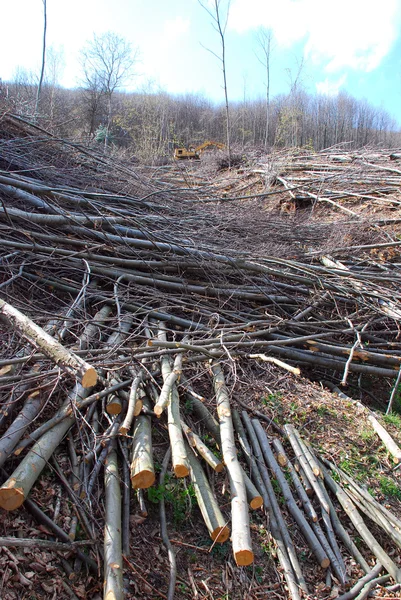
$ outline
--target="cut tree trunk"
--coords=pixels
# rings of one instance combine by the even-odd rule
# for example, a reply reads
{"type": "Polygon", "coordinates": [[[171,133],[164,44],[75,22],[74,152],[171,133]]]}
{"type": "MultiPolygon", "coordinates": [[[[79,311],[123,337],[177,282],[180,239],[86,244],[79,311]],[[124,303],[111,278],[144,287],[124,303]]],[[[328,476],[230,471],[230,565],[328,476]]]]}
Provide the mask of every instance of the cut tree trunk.
{"type": "Polygon", "coordinates": [[[264,456],[266,462],[273,472],[280,486],[288,508],[298,525],[307,541],[309,546],[314,553],[320,566],[325,569],[330,565],[330,560],[325,551],[302,512],[296,503],[289,486],[275,458],[271,449],[266,435],[259,421],[252,419],[252,424],[254,428],[264,456]]]}
{"type": "Polygon", "coordinates": [[[396,444],[394,440],[386,430],[373,415],[368,415],[368,420],[386,448],[393,457],[393,461],[397,464],[401,462],[401,451],[400,447],[396,444]]]}
{"type": "MultiPolygon", "coordinates": [[[[75,421],[75,415],[66,418],[44,434],[35,444],[5,483],[0,488],[0,507],[10,511],[19,508],[26,499],[32,487],[47,464],[52,454],[75,421]]],[[[80,384],[76,384],[73,391],[69,395],[69,401],[73,401],[77,399],[82,399],[89,394],[89,388],[83,388],[80,384]]]]}
{"type": "Polygon", "coordinates": [[[108,455],[105,466],[105,507],[106,511],[105,518],[104,543],[104,600],[124,600],[123,582],[122,545],[121,531],[122,527],[121,512],[121,493],[119,479],[117,451],[113,448],[108,455]]]}
{"type": "Polygon", "coordinates": [[[243,474],[237,455],[234,438],[234,430],[231,415],[231,411],[228,393],[225,383],[224,376],[220,364],[215,362],[212,366],[212,370],[214,377],[214,383],[219,421],[223,458],[230,477],[232,499],[231,503],[232,515],[232,535],[233,553],[237,566],[245,566],[251,564],[254,559],[251,542],[249,517],[246,491],[243,474]]]}
{"type": "Polygon", "coordinates": [[[50,358],[59,366],[69,373],[76,377],[84,388],[88,388],[94,386],[97,381],[97,372],[93,367],[77,355],[63,347],[63,346],[25,315],[4,300],[0,299],[0,316],[3,316],[6,321],[31,343],[42,350],[44,354],[50,358]]]}
{"type": "MultiPolygon", "coordinates": [[[[139,415],[135,421],[133,435],[133,448],[131,466],[131,481],[133,489],[144,489],[152,486],[155,480],[155,472],[152,451],[151,418],[146,415],[139,415]]],[[[148,399],[144,397],[144,405],[151,411],[151,406],[148,399]]]]}
{"type": "MultiPolygon", "coordinates": [[[[178,390],[175,381],[169,388],[169,393],[166,395],[168,412],[167,411],[168,425],[168,429],[172,454],[172,462],[175,475],[179,478],[189,476],[189,465],[185,447],[183,433],[181,427],[181,421],[178,390]]],[[[164,384],[170,381],[170,376],[172,373],[171,364],[168,357],[162,357],[161,362],[161,367],[164,384]]],[[[158,333],[158,340],[161,342],[166,342],[166,330],[164,324],[160,322],[158,333]]],[[[159,401],[156,401],[155,408],[157,407],[159,401]]]]}
{"type": "Polygon", "coordinates": [[[229,528],[222,514],[211,489],[209,483],[200,463],[188,445],[187,450],[188,459],[190,464],[190,474],[192,482],[194,486],[196,496],[199,508],[212,540],[219,543],[223,543],[228,539],[230,532],[229,528]]]}

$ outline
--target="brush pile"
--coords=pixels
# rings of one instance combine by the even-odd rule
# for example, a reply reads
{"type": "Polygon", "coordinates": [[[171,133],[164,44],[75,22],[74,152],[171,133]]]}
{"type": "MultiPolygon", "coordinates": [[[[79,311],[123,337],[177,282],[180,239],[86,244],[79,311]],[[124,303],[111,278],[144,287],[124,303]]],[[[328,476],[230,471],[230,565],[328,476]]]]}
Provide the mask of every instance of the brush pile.
{"type": "MultiPolygon", "coordinates": [[[[124,597],[124,569],[131,569],[130,515],[136,502],[145,514],[143,490],[156,484],[155,456],[162,465],[158,490],[163,490],[170,457],[175,478],[189,478],[213,546],[231,540],[236,566],[248,566],[255,560],[248,509],[265,508],[289,598],[330,597],[353,598],[373,585],[390,582],[389,594],[401,584],[400,564],[394,553],[379,544],[361,517],[362,512],[400,549],[401,522],[333,464],[322,461],[289,422],[283,429],[260,412],[263,424],[231,409],[234,385],[267,363],[290,378],[302,374],[331,384],[397,379],[390,401],[394,401],[401,372],[401,272],[397,251],[400,241],[388,229],[399,221],[349,209],[343,199],[385,203],[399,209],[401,176],[385,152],[370,158],[330,152],[311,157],[276,157],[273,165],[242,171],[235,186],[231,180],[203,181],[187,167],[132,172],[131,167],[70,142],[59,140],[6,113],[0,121],[0,303],[2,350],[0,365],[0,463],[1,469],[0,506],[7,511],[27,509],[58,541],[24,540],[80,559],[89,571],[104,578],[104,598],[124,597]],[[303,221],[272,214],[266,208],[277,196],[282,203],[286,194],[294,206],[325,203],[347,215],[347,221],[303,221]],[[49,465],[69,500],[68,528],[59,526],[31,497],[41,499],[38,482],[47,476],[49,465]],[[310,589],[298,560],[300,536],[320,571],[323,588],[310,589]],[[231,514],[216,501],[217,476],[225,470],[231,495],[231,514]],[[342,508],[369,549],[362,554],[338,518],[342,508]],[[367,574],[353,590],[340,594],[355,581],[355,565],[367,574]],[[266,438],[265,424],[279,435],[275,440],[266,438]],[[237,448],[241,447],[247,465],[239,462],[237,448]],[[340,244],[335,244],[336,230],[341,227],[340,244]],[[297,532],[293,537],[287,529],[292,522],[297,532]]],[[[161,492],[161,534],[169,552],[171,571],[167,596],[148,587],[148,597],[173,597],[177,575],[172,548],[168,538],[164,498],[161,492]]],[[[19,538],[0,538],[0,546],[23,545],[19,538]]],[[[396,463],[401,460],[397,447],[387,443],[396,463]]],[[[76,596],[78,588],[64,580],[63,587],[76,596]]],[[[180,597],[202,597],[191,579],[192,593],[180,597]]]]}

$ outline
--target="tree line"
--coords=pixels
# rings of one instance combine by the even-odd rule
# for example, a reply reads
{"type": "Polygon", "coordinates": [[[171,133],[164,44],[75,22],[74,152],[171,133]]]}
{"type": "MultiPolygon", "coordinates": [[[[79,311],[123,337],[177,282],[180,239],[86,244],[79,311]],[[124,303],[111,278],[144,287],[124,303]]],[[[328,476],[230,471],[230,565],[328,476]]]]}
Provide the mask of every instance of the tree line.
{"type": "MultiPolygon", "coordinates": [[[[247,99],[245,93],[242,102],[230,102],[228,119],[228,99],[219,105],[198,94],[174,96],[161,90],[150,89],[127,93],[122,90],[133,74],[138,55],[125,40],[110,32],[93,38],[81,52],[81,86],[75,89],[64,89],[58,83],[59,65],[58,56],[50,51],[47,56],[46,69],[39,87],[34,75],[19,70],[11,82],[0,84],[0,98],[7,109],[27,118],[34,118],[35,122],[57,136],[78,139],[86,143],[103,145],[104,149],[124,149],[128,156],[147,163],[171,158],[174,147],[197,145],[207,140],[224,141],[229,139],[234,149],[240,152],[250,148],[270,149],[275,148],[301,147],[318,150],[344,143],[351,149],[367,146],[397,147],[401,145],[401,134],[395,120],[384,109],[372,106],[365,100],[357,99],[344,92],[331,96],[308,93],[296,79],[288,94],[272,97],[268,95],[257,99],[247,99]]],[[[264,38],[265,64],[268,68],[268,39],[264,38]]]]}

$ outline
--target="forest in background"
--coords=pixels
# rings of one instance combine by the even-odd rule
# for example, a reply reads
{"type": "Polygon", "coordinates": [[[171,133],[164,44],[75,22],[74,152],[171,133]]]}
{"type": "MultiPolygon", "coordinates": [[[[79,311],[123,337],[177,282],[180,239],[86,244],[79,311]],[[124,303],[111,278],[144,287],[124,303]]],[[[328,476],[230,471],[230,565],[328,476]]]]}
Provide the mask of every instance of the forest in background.
{"type": "MultiPolygon", "coordinates": [[[[109,33],[87,45],[90,53],[96,51],[93,63],[87,54],[81,88],[67,89],[59,86],[57,60],[48,59],[45,76],[38,96],[38,83],[34,75],[21,71],[16,74],[12,82],[0,82],[0,97],[4,109],[34,122],[54,135],[90,144],[99,144],[109,151],[120,149],[128,158],[149,164],[171,159],[175,147],[197,145],[207,140],[227,142],[227,110],[224,103],[217,104],[199,94],[171,95],[150,85],[148,89],[129,93],[122,91],[126,65],[130,69],[135,61],[128,46],[124,48],[124,41],[113,34],[109,33]],[[99,66],[109,51],[110,59],[106,69],[99,66]],[[104,45],[111,40],[115,45],[112,50],[104,45]],[[116,68],[114,51],[120,61],[116,68]],[[96,43],[100,43],[100,49],[96,49],[96,43]]],[[[267,95],[258,99],[248,99],[245,88],[243,100],[229,103],[229,137],[234,149],[240,152],[255,148],[263,150],[297,147],[318,151],[339,144],[346,144],[347,150],[369,146],[392,148],[401,146],[401,133],[398,123],[387,111],[341,91],[337,96],[309,94],[296,77],[287,94],[271,97],[267,95]]]]}

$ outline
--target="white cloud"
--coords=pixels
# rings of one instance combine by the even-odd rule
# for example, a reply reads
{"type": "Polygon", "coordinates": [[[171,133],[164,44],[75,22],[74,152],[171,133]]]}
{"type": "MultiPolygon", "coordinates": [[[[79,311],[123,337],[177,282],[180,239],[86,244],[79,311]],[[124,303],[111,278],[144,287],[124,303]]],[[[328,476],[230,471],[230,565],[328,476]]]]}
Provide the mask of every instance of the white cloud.
{"type": "Polygon", "coordinates": [[[316,83],[316,90],[318,94],[329,96],[336,96],[344,85],[347,79],[347,75],[345,74],[335,80],[327,78],[323,81],[316,83]]]}
{"type": "Polygon", "coordinates": [[[239,32],[243,32],[263,26],[272,29],[277,43],[281,46],[288,47],[297,42],[305,41],[304,55],[316,63],[323,66],[327,72],[337,72],[347,67],[368,72],[378,67],[390,50],[398,35],[401,21],[401,8],[399,0],[383,0],[379,3],[375,0],[337,0],[333,2],[325,0],[256,0],[234,0],[232,5],[229,26],[239,32]]]}
{"type": "Polygon", "coordinates": [[[190,26],[190,19],[177,16],[176,18],[165,21],[163,25],[163,37],[164,41],[173,42],[179,37],[184,35],[189,32],[190,26]]]}

